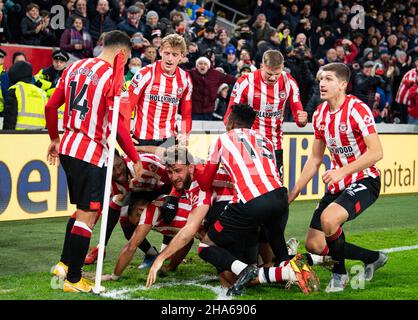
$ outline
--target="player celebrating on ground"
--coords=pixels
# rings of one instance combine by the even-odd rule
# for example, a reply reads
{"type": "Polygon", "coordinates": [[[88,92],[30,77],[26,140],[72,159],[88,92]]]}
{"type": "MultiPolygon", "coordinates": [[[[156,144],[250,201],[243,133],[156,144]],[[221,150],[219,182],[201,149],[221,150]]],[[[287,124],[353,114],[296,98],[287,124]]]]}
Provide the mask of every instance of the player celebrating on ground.
{"type": "Polygon", "coordinates": [[[379,172],[375,165],[383,156],[382,147],[376,129],[373,116],[368,106],[356,97],[345,93],[350,77],[350,69],[342,63],[331,63],[323,67],[320,78],[320,93],[325,102],[319,105],[313,117],[313,122],[315,138],[312,148],[312,153],[304,167],[300,177],[289,196],[289,203],[293,201],[317,172],[322,163],[326,146],[332,157],[331,169],[322,176],[324,183],[328,184],[328,190],[317,207],[312,218],[305,245],[309,252],[324,255],[330,254],[335,262],[332,277],[326,289],[327,292],[343,291],[349,278],[345,268],[344,259],[360,260],[365,263],[365,280],[371,280],[375,271],[386,263],[388,257],[383,253],[369,250],[355,246],[345,241],[345,236],[341,226],[347,221],[353,220],[378,198],[380,191],[380,179],[379,172]]]}
{"type": "MultiPolygon", "coordinates": [[[[67,225],[67,230],[64,243],[67,253],[68,261],[61,261],[54,269],[55,275],[66,274],[63,290],[70,292],[90,292],[94,285],[82,277],[82,267],[89,245],[94,222],[103,202],[108,152],[107,139],[110,134],[109,129],[112,118],[113,98],[113,68],[115,58],[121,50],[125,57],[125,61],[130,56],[131,44],[129,37],[125,33],[118,31],[113,31],[105,34],[103,52],[99,57],[81,60],[74,63],[64,71],[55,91],[46,106],[45,115],[51,143],[48,149],[48,159],[50,164],[58,164],[58,156],[66,174],[71,203],[76,204],[77,208],[76,220],[70,219],[67,225]],[[61,143],[58,132],[58,109],[65,101],[64,132],[61,143]]],[[[118,125],[118,143],[126,153],[134,162],[136,179],[142,174],[142,166],[127,129],[121,116],[118,125]]]]}
{"type": "Polygon", "coordinates": [[[160,50],[161,60],[158,61],[141,69],[135,74],[129,87],[130,98],[132,107],[135,111],[134,128],[134,137],[139,146],[150,145],[158,146],[164,143],[165,146],[174,145],[177,133],[176,122],[176,117],[179,106],[181,109],[182,120],[181,123],[181,136],[176,138],[185,142],[192,126],[192,121],[191,114],[192,108],[191,104],[192,84],[189,74],[178,67],[179,62],[183,57],[186,51],[186,45],[184,39],[180,36],[176,34],[171,34],[163,38],[160,50]]]}

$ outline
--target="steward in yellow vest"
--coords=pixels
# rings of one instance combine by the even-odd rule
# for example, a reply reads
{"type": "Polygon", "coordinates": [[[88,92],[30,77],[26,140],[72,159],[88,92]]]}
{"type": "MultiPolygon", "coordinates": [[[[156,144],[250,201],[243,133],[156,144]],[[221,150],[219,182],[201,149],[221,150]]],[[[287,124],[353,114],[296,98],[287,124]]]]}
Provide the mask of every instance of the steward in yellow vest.
{"type": "MultiPolygon", "coordinates": [[[[7,54],[4,50],[0,49],[0,81],[1,81],[1,76],[5,73],[4,66],[4,59],[7,54]]],[[[0,91],[0,117],[2,117],[2,115],[4,107],[4,101],[1,89],[0,91]]],[[[0,86],[1,86],[1,82],[0,82],[0,86]]]]}
{"type": "Polygon", "coordinates": [[[39,130],[44,129],[46,124],[44,115],[44,111],[47,100],[45,92],[32,83],[32,66],[30,63],[23,61],[19,61],[12,66],[8,72],[9,79],[13,85],[9,88],[7,96],[5,100],[3,130],[39,130]]]}

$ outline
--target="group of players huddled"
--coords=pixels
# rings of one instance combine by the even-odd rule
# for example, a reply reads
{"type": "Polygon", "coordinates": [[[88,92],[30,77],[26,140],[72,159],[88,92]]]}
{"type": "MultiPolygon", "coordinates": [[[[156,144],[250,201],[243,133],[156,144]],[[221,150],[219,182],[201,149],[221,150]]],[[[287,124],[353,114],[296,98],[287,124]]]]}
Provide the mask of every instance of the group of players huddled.
{"type": "MultiPolygon", "coordinates": [[[[150,267],[146,285],[150,287],[156,281],[158,270],[174,271],[187,255],[196,237],[199,241],[198,255],[216,268],[222,285],[228,288],[227,295],[241,295],[246,286],[267,283],[295,284],[306,294],[320,290],[319,280],[311,266],[315,264],[326,264],[332,267],[332,276],[326,292],[344,291],[349,279],[345,266],[345,259],[361,260],[365,264],[364,281],[370,281],[376,270],[384,265],[388,258],[384,253],[365,249],[346,242],[342,224],[354,219],[377,199],[380,189],[380,178],[375,163],[384,156],[370,108],[356,97],[345,93],[350,77],[349,67],[341,63],[327,64],[320,71],[320,93],[324,102],[319,105],[313,117],[314,141],[311,155],[293,189],[289,193],[283,182],[283,133],[282,126],[285,105],[288,101],[297,125],[303,128],[309,119],[300,101],[297,82],[284,69],[283,55],[278,51],[269,50],[264,53],[260,69],[239,78],[235,84],[224,121],[227,130],[211,143],[206,161],[195,157],[186,149],[192,125],[191,114],[192,81],[187,73],[177,66],[186,51],[184,39],[174,33],[163,38],[160,50],[161,60],[139,70],[128,87],[130,103],[119,116],[117,140],[125,155],[116,152],[113,168],[112,189],[106,233],[106,245],[119,220],[127,242],[120,252],[112,275],[103,275],[103,280],[119,280],[138,248],[146,255],[141,268],[150,267]],[[291,239],[286,243],[284,234],[289,214],[289,205],[318,171],[323,159],[325,147],[329,149],[333,164],[321,178],[329,187],[315,210],[309,227],[305,244],[308,253],[297,253],[297,240],[291,239]],[[152,229],[164,235],[160,252],[145,239],[152,229]],[[124,115],[133,111],[135,115],[132,136],[124,115]],[[177,126],[176,115],[181,113],[181,125],[177,126]],[[167,258],[171,262],[162,267],[167,258]]],[[[92,230],[98,219],[102,208],[108,152],[107,141],[113,103],[112,88],[114,60],[119,51],[130,56],[130,40],[122,31],[112,31],[105,35],[103,53],[98,57],[75,62],[65,70],[53,95],[46,106],[46,119],[51,141],[48,151],[49,164],[57,164],[59,159],[66,173],[71,201],[78,209],[68,221],[61,259],[53,269],[53,275],[65,278],[63,290],[69,292],[90,292],[95,284],[82,276],[82,265],[94,263],[98,254],[98,246],[88,252],[92,230]],[[61,142],[57,127],[57,109],[65,102],[64,133],[61,142]],[[91,81],[92,75],[97,75],[98,81],[91,81]],[[77,72],[80,68],[90,72],[77,72]]]]}

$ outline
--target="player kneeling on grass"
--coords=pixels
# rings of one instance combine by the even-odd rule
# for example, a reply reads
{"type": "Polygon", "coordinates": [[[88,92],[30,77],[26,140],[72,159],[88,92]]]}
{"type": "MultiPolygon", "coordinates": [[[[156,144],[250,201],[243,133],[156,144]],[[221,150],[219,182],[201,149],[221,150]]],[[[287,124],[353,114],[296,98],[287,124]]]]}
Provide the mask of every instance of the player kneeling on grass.
{"type": "Polygon", "coordinates": [[[342,63],[330,63],[322,68],[320,79],[320,96],[326,101],[318,106],[313,118],[313,123],[315,138],[310,156],[304,167],[300,177],[289,196],[289,203],[293,201],[317,172],[322,163],[326,146],[332,156],[331,169],[326,171],[322,176],[323,182],[328,185],[328,189],[315,210],[310,225],[305,244],[307,251],[322,255],[330,255],[335,261],[331,280],[326,288],[326,292],[334,292],[343,291],[348,281],[349,277],[345,267],[345,259],[360,260],[365,264],[364,280],[370,281],[376,270],[384,265],[388,258],[384,253],[365,249],[346,242],[342,226],[346,222],[354,219],[367,208],[376,201],[380,192],[380,179],[379,172],[375,165],[383,156],[382,146],[377,133],[373,116],[369,107],[355,96],[345,94],[350,77],[350,69],[342,63]]]}
{"type": "MultiPolygon", "coordinates": [[[[166,196],[162,195],[156,200],[149,202],[145,199],[138,200],[128,212],[127,207],[123,208],[121,216],[123,220],[124,228],[129,229],[134,228],[133,234],[127,243],[121,251],[113,273],[112,275],[104,275],[102,280],[117,280],[122,274],[131,261],[138,247],[152,229],[164,235],[174,236],[186,223],[191,207],[188,200],[184,195],[180,197],[177,212],[174,218],[170,223],[166,223],[162,218],[160,212],[160,208],[164,202],[166,196]]],[[[187,245],[181,250],[172,255],[170,259],[170,263],[165,269],[165,271],[174,271],[189,251],[193,243],[193,238],[187,245]]]]}
{"type": "MultiPolygon", "coordinates": [[[[115,154],[112,178],[112,192],[109,210],[105,241],[106,247],[113,231],[120,217],[121,207],[128,205],[128,210],[133,211],[129,209],[136,202],[141,199],[148,199],[149,202],[158,198],[160,195],[168,193],[171,188],[171,184],[165,172],[165,167],[161,162],[160,157],[154,154],[148,153],[139,153],[139,157],[143,165],[144,172],[138,180],[134,179],[133,164],[131,160],[125,155],[120,156],[116,150],[115,154]]],[[[149,264],[150,267],[158,252],[145,238],[138,247],[145,253],[145,259],[143,265],[149,264]]],[[[125,223],[126,218],[121,217],[120,223],[126,239],[129,240],[133,233],[135,227],[125,223]]],[[[97,260],[98,252],[98,246],[92,248],[86,257],[85,264],[93,264],[97,260]]]]}
{"type": "MultiPolygon", "coordinates": [[[[267,138],[263,137],[255,131],[250,129],[256,117],[255,111],[249,105],[233,105],[227,127],[228,132],[222,135],[212,144],[208,163],[205,167],[204,173],[199,175],[199,184],[206,193],[210,193],[216,173],[221,162],[230,175],[234,188],[234,195],[233,199],[210,228],[199,246],[199,256],[216,267],[220,271],[230,271],[239,276],[237,282],[229,289],[228,294],[241,294],[244,286],[255,279],[263,283],[289,281],[298,283],[304,294],[319,289],[318,280],[304,257],[300,255],[276,268],[258,268],[252,265],[257,263],[257,249],[258,229],[261,224],[265,225],[269,242],[275,254],[286,247],[284,236],[281,232],[280,215],[288,209],[287,190],[284,188],[274,160],[273,145],[267,138]],[[241,255],[246,255],[250,265],[240,260],[230,248],[242,248],[241,255]]],[[[174,238],[168,247],[158,256],[150,270],[147,281],[147,287],[151,286],[156,280],[157,271],[161,268],[164,259],[187,243],[197,231],[208,210],[208,206],[202,205],[189,215],[188,223],[174,238]]]]}

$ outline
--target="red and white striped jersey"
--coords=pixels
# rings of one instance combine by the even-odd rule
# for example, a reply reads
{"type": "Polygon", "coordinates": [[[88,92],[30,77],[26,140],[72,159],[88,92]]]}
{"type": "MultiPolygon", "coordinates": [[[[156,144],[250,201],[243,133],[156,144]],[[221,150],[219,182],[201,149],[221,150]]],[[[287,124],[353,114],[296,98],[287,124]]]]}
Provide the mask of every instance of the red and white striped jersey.
{"type": "MultiPolygon", "coordinates": [[[[257,114],[257,116],[252,128],[259,131],[259,132],[273,142],[275,150],[281,150],[283,142],[283,133],[282,124],[284,120],[286,102],[289,100],[289,103],[294,119],[297,119],[297,110],[303,110],[299,95],[299,89],[297,84],[293,77],[288,73],[283,71],[278,80],[274,86],[269,85],[262,79],[261,70],[256,71],[245,75],[239,78],[236,83],[231,94],[228,112],[233,104],[242,103],[246,103],[253,107],[257,114]]],[[[224,116],[224,122],[228,120],[229,112],[224,116]]]]}
{"type": "Polygon", "coordinates": [[[113,101],[108,101],[112,82],[112,76],[113,70],[110,64],[103,60],[96,58],[91,58],[78,61],[69,66],[63,73],[57,85],[65,91],[65,109],[63,123],[64,133],[61,141],[59,153],[73,157],[100,167],[104,165],[107,160],[108,149],[107,144],[107,139],[110,133],[111,112],[109,112],[109,106],[113,106],[113,101]]]}
{"type": "Polygon", "coordinates": [[[273,145],[271,141],[257,131],[250,129],[234,129],[221,135],[211,144],[208,162],[213,164],[222,163],[224,167],[229,174],[234,187],[234,197],[232,201],[236,203],[240,200],[245,203],[259,196],[283,186],[281,179],[276,166],[276,162],[273,145]]]}
{"type": "Polygon", "coordinates": [[[118,195],[126,196],[129,192],[152,191],[159,189],[165,184],[170,182],[165,170],[165,166],[161,164],[159,157],[154,154],[144,153],[145,154],[139,153],[139,157],[145,170],[138,183],[133,184],[132,179],[134,175],[133,162],[127,155],[121,155],[127,166],[128,172],[127,184],[122,184],[112,181],[112,188],[110,206],[114,209],[119,211],[124,202],[119,200],[122,198],[118,195]]]}
{"type": "MultiPolygon", "coordinates": [[[[326,144],[332,158],[331,165],[331,169],[338,169],[356,160],[368,150],[364,140],[364,137],[377,132],[372,113],[370,109],[366,104],[356,97],[352,95],[347,95],[345,100],[338,110],[330,112],[329,104],[325,102],[319,105],[313,116],[313,123],[315,138],[323,140],[326,144]]],[[[333,194],[337,193],[343,190],[351,184],[367,177],[377,178],[380,174],[374,164],[360,172],[355,173],[334,184],[328,185],[328,190],[333,194]]]]}
{"type": "Polygon", "coordinates": [[[177,131],[176,124],[176,116],[179,106],[183,107],[184,102],[191,104],[192,84],[189,74],[185,71],[177,67],[175,74],[171,76],[164,73],[161,68],[161,61],[156,62],[141,69],[134,75],[130,84],[129,89],[131,105],[135,107],[134,132],[134,136],[139,139],[150,140],[162,139],[175,136],[177,131]]]}
{"type": "Polygon", "coordinates": [[[418,69],[414,68],[413,69],[408,71],[404,76],[399,87],[397,94],[395,99],[397,103],[408,105],[409,105],[409,88],[412,86],[409,84],[416,82],[417,76],[417,70],[418,69]]]}
{"type": "Polygon", "coordinates": [[[185,191],[186,196],[189,201],[189,203],[191,206],[191,210],[193,210],[197,207],[203,205],[209,205],[209,207],[212,203],[212,193],[206,192],[202,190],[201,189],[197,181],[194,178],[191,183],[190,187],[186,190],[185,191]]]}
{"type": "Polygon", "coordinates": [[[135,174],[134,167],[134,163],[127,155],[123,155],[123,158],[127,166],[131,178],[129,185],[129,190],[134,192],[143,191],[153,191],[158,189],[164,185],[170,182],[166,173],[165,166],[161,163],[161,159],[157,155],[148,153],[140,153],[139,155],[144,171],[140,179],[133,184],[131,180],[135,174]]]}
{"type": "Polygon", "coordinates": [[[170,224],[166,224],[160,217],[160,208],[164,201],[165,196],[161,196],[149,204],[146,209],[142,212],[139,222],[140,226],[142,224],[152,225],[153,229],[165,235],[175,235],[182,228],[186,225],[188,217],[191,211],[191,206],[189,200],[184,195],[179,198],[178,209],[176,215],[170,224]]]}
{"type": "Polygon", "coordinates": [[[214,179],[212,186],[213,188],[212,201],[215,202],[228,201],[228,202],[232,201],[233,196],[234,192],[234,186],[231,180],[231,178],[227,171],[221,167],[220,167],[217,172],[214,179]]]}

